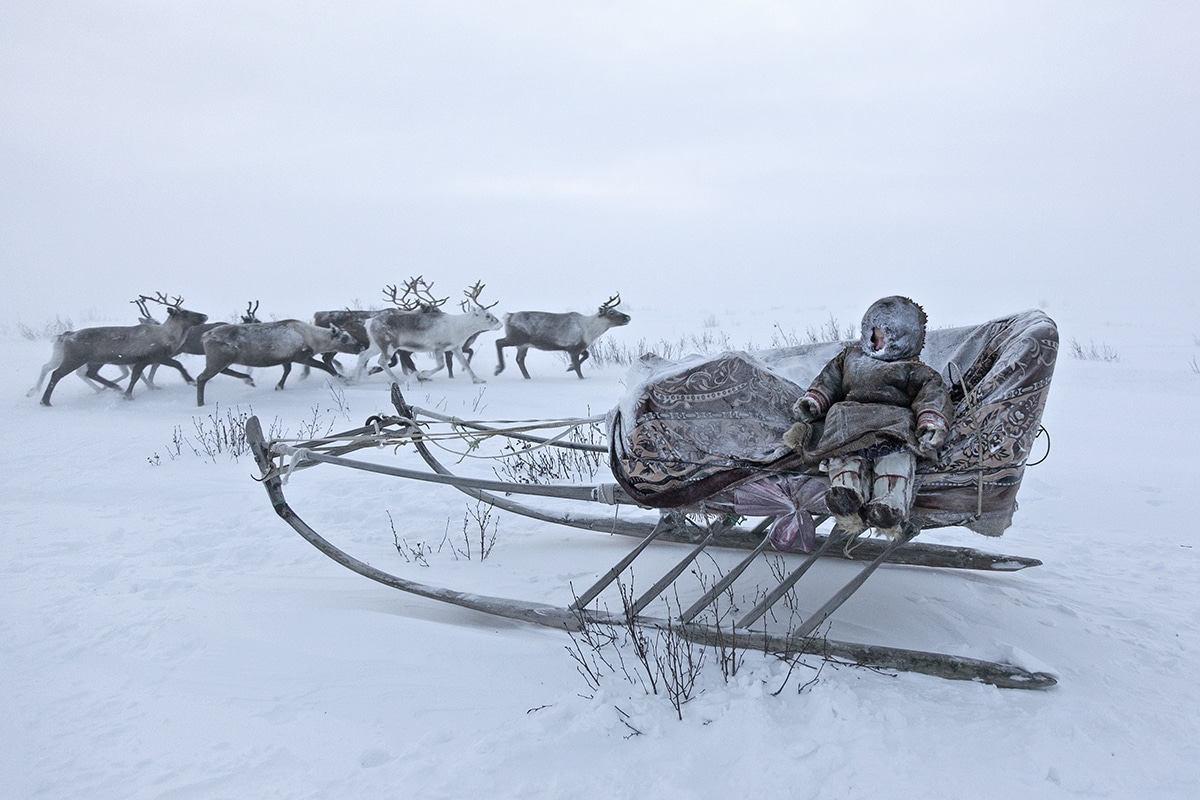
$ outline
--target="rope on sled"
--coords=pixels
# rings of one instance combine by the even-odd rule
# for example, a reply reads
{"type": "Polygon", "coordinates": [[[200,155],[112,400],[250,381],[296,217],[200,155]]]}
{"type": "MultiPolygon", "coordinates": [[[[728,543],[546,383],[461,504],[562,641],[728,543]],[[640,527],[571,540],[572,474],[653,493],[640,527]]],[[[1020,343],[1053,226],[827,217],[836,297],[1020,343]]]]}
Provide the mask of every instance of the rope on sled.
{"type": "Polygon", "coordinates": [[[510,457],[516,453],[487,456],[475,452],[482,442],[493,437],[516,438],[529,443],[525,451],[546,447],[574,446],[589,450],[608,450],[604,447],[564,441],[572,432],[580,427],[602,421],[604,416],[542,420],[523,419],[480,421],[447,416],[414,407],[412,417],[375,415],[367,419],[364,426],[350,431],[313,438],[276,437],[271,439],[268,448],[273,455],[290,459],[286,466],[282,465],[274,471],[285,482],[296,469],[314,466],[320,461],[309,456],[313,454],[339,455],[366,448],[392,447],[395,451],[417,440],[433,444],[463,459],[468,457],[491,459],[510,457]],[[450,426],[449,431],[430,428],[430,423],[416,420],[417,416],[426,416],[450,426]],[[451,440],[468,443],[466,452],[439,444],[451,440]],[[531,432],[549,429],[559,431],[547,438],[529,436],[531,432]]]}
{"type": "Polygon", "coordinates": [[[515,439],[514,434],[526,433],[543,428],[563,428],[558,433],[541,441],[532,441],[525,439],[526,444],[520,453],[527,453],[541,449],[559,446],[575,431],[584,425],[603,421],[603,416],[570,420],[548,421],[545,425],[535,424],[499,429],[484,429],[479,427],[480,423],[470,423],[452,418],[446,422],[453,426],[457,433],[431,438],[422,436],[423,441],[432,442],[445,452],[458,456],[460,460],[468,457],[486,460],[502,460],[517,454],[513,452],[484,455],[476,452],[479,445],[484,440],[498,436],[515,439]],[[440,443],[455,438],[467,442],[469,448],[465,452],[456,450],[440,443]]]}
{"type": "Polygon", "coordinates": [[[497,436],[510,437],[541,430],[564,428],[561,432],[535,444],[552,445],[562,441],[571,431],[584,425],[603,421],[603,416],[546,420],[498,420],[486,422],[449,417],[437,420],[451,426],[451,430],[439,431],[430,429],[427,424],[409,418],[372,416],[363,428],[343,433],[310,438],[288,437],[273,437],[271,443],[301,446],[310,449],[343,445],[373,446],[402,445],[417,437],[427,442],[454,440],[467,441],[480,441],[497,436]],[[382,426],[392,422],[405,424],[400,430],[389,430],[382,426]],[[502,424],[506,427],[491,427],[502,424]]]}

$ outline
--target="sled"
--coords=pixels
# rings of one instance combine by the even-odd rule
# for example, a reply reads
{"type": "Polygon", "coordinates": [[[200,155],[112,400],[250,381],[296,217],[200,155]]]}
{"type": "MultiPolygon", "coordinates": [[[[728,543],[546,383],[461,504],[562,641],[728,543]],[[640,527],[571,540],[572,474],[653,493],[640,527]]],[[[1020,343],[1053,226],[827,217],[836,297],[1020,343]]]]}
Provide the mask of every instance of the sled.
{"type": "Polygon", "coordinates": [[[592,624],[666,629],[694,642],[796,655],[806,653],[876,669],[914,672],[1011,688],[1041,689],[1056,685],[1055,676],[1008,664],[937,653],[830,639],[821,626],[884,564],[1009,572],[1039,565],[1036,559],[914,541],[922,530],[953,525],[997,537],[1011,524],[1016,494],[1037,439],[1058,345],[1055,323],[1039,311],[1029,311],[974,327],[931,331],[922,358],[948,377],[956,407],[954,426],[940,461],[919,471],[916,503],[901,536],[889,541],[849,536],[835,527],[818,533],[829,518],[822,501],[827,477],[802,464],[779,441],[791,421],[790,407],[819,367],[842,346],[824,343],[753,353],[729,353],[674,362],[645,356],[619,406],[602,417],[514,422],[469,421],[408,404],[398,384],[391,387],[395,415],[372,417],[359,428],[306,442],[266,437],[256,417],[247,420],[246,435],[271,504],[282,519],[323,554],[359,574],[401,591],[489,614],[574,632],[592,624]],[[535,520],[638,540],[627,554],[564,605],[482,595],[412,581],[365,563],[332,544],[294,512],[284,495],[285,484],[295,472],[327,464],[409,480],[447,485],[496,508],[535,520]],[[448,441],[457,444],[455,467],[487,448],[501,447],[514,458],[530,450],[567,451],[606,461],[614,480],[574,484],[519,481],[456,472],[434,451],[448,441]],[[853,578],[795,623],[799,583],[819,559],[834,557],[862,563],[853,578]],[[787,573],[773,574],[773,586],[755,586],[753,607],[733,609],[732,588],[779,545],[773,529],[785,522],[801,532],[786,555],[787,573]],[[670,543],[689,545],[682,557],[643,593],[627,592],[622,580],[648,549],[670,543]],[[719,571],[698,595],[679,600],[678,582],[704,554],[728,548],[746,551],[739,561],[719,571]],[[377,457],[388,450],[417,453],[417,466],[403,466],[377,457]],[[673,590],[677,607],[659,616],[646,610],[673,590]],[[613,613],[598,599],[620,587],[620,607],[613,613]],[[787,597],[792,619],[777,611],[787,597]],[[354,455],[369,447],[375,458],[354,455]],[[605,512],[578,511],[600,505],[605,512]]]}

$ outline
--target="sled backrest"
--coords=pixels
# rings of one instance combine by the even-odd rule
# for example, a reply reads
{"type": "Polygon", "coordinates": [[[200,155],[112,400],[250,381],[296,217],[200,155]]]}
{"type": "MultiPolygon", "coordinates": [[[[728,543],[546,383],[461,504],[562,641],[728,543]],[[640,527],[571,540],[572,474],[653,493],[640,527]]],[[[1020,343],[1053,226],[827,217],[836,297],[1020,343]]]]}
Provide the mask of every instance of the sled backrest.
{"type": "MultiPolygon", "coordinates": [[[[776,446],[791,423],[790,404],[844,345],[836,342],[797,346],[750,354],[732,353],[671,363],[649,357],[628,383],[632,388],[612,417],[613,476],[640,503],[656,507],[675,507],[700,501],[779,467],[788,459],[776,446]]],[[[1037,435],[1058,349],[1057,327],[1043,312],[1031,310],[975,326],[929,331],[922,358],[945,377],[955,404],[955,419],[939,464],[920,471],[913,519],[923,528],[961,525],[988,535],[1000,535],[1011,523],[1016,493],[1037,435]]]]}
{"type": "Polygon", "coordinates": [[[1042,312],[1033,310],[971,328],[946,331],[946,343],[953,345],[943,351],[931,347],[928,362],[939,368],[950,386],[956,416],[939,464],[921,474],[914,514],[925,519],[925,526],[963,524],[983,534],[998,535],[1009,526],[1016,504],[1015,496],[1037,438],[1058,352],[1058,334],[1056,324],[1042,312]],[[964,510],[971,512],[971,522],[957,521],[964,510]],[[951,344],[957,332],[967,334],[956,344],[951,344]]]}

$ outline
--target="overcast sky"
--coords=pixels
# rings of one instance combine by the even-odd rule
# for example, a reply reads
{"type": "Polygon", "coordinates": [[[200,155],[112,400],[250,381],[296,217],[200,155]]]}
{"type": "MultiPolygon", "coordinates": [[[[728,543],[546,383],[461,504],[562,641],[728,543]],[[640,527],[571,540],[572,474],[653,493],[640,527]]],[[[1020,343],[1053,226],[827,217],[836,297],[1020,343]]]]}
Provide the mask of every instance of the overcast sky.
{"type": "Polygon", "coordinates": [[[1200,305],[1200,2],[1176,2],[934,2],[294,2],[5,0],[0,15],[0,312],[34,323],[57,313],[133,316],[130,298],[157,291],[185,296],[187,305],[223,318],[255,297],[269,316],[306,316],[318,308],[380,304],[380,287],[421,273],[448,295],[481,278],[501,309],[589,310],[618,290],[632,309],[679,302],[717,310],[730,303],[833,309],[850,320],[881,294],[909,293],[948,323],[972,322],[1027,307],[1174,308],[1200,305]]]}

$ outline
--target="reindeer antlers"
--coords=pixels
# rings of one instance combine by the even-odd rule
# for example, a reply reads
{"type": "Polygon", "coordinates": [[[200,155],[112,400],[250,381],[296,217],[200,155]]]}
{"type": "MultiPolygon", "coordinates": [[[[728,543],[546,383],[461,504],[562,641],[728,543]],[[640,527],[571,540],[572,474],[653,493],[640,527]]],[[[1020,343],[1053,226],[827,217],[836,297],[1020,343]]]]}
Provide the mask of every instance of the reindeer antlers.
{"type": "Polygon", "coordinates": [[[495,306],[499,301],[493,303],[485,306],[479,302],[479,296],[485,286],[481,281],[477,281],[474,285],[464,292],[470,302],[480,309],[485,310],[495,306]]]}
{"type": "Polygon", "coordinates": [[[130,301],[138,307],[140,314],[139,320],[145,322],[157,322],[153,317],[149,311],[146,304],[148,300],[143,296],[136,300],[130,301]]]}
{"type": "MultiPolygon", "coordinates": [[[[396,285],[387,285],[384,290],[384,298],[402,310],[431,312],[438,309],[447,302],[449,298],[435,298],[432,294],[432,282],[426,282],[422,275],[405,282],[403,293],[399,293],[396,285]]],[[[478,301],[484,285],[480,280],[463,292],[468,299],[461,303],[464,310],[468,309],[470,304],[484,310],[496,306],[498,302],[485,306],[478,301]]]]}
{"type": "Polygon", "coordinates": [[[434,298],[431,293],[433,282],[426,282],[422,275],[405,282],[403,294],[398,297],[396,285],[389,285],[385,287],[384,296],[388,301],[405,311],[434,311],[448,301],[449,297],[440,299],[434,298]],[[411,294],[415,299],[408,300],[411,294]]]}
{"type": "MultiPolygon", "coordinates": [[[[403,297],[397,297],[397,286],[393,284],[394,285],[386,285],[383,293],[386,300],[399,307],[404,308],[405,304],[403,301],[403,297]]],[[[407,290],[404,295],[407,296],[407,290]]]]}
{"type": "Polygon", "coordinates": [[[166,295],[161,292],[156,292],[156,297],[151,297],[144,295],[140,295],[140,300],[142,303],[149,302],[153,302],[177,309],[181,307],[183,300],[182,296],[176,296],[173,301],[169,301],[166,295]]]}
{"type": "Polygon", "coordinates": [[[609,298],[601,307],[602,310],[614,308],[621,303],[619,292],[609,298]]]}

